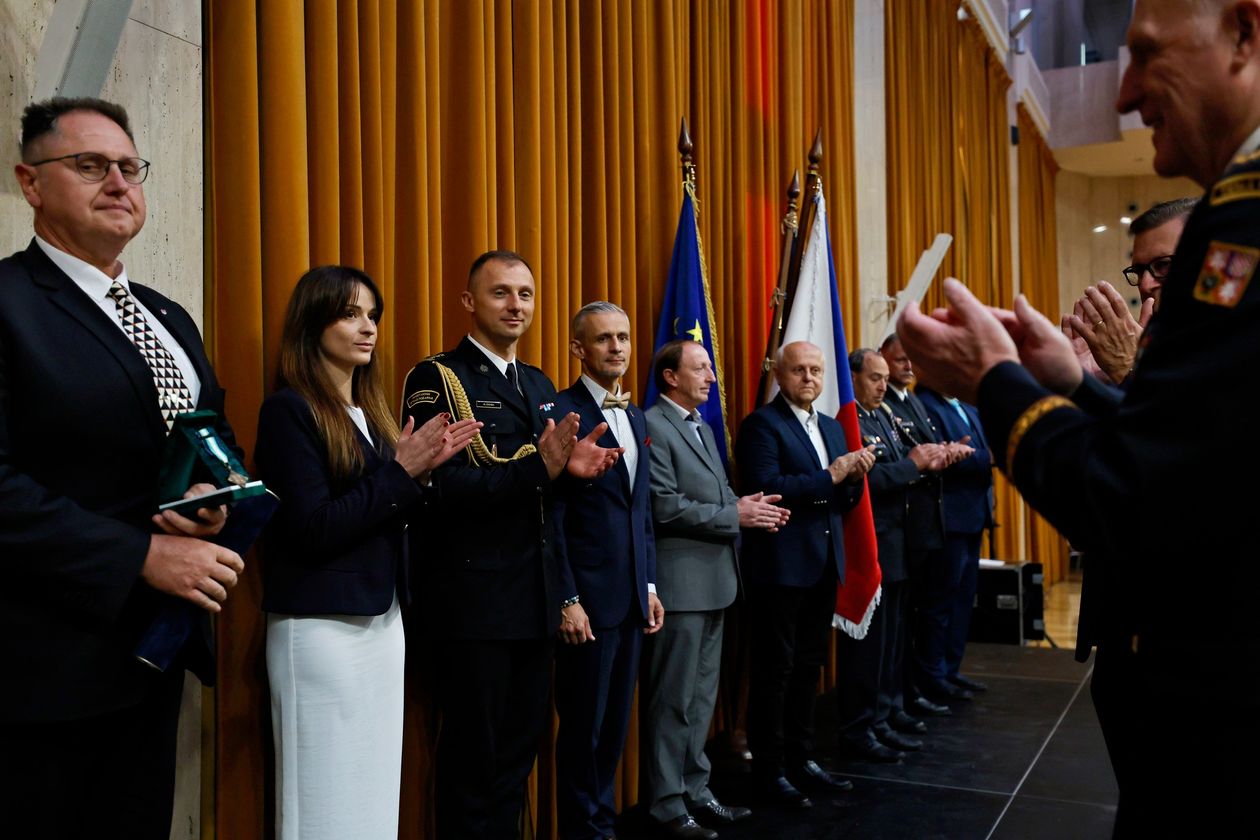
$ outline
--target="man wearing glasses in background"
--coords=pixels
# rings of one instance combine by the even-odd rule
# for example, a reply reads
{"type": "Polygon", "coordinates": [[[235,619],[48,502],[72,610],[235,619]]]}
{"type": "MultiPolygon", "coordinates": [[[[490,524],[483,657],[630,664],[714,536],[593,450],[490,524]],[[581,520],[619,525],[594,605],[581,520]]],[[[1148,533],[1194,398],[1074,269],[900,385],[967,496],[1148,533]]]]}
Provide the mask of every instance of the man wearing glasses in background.
{"type": "MultiPolygon", "coordinates": [[[[199,510],[196,519],[156,511],[158,477],[173,417],[198,408],[219,413],[218,433],[230,444],[234,438],[222,416],[224,399],[194,323],[181,306],[130,279],[118,257],[143,226],[147,212],[142,186],[150,164],[138,157],[124,109],[102,100],[57,98],[30,105],[23,113],[18,185],[34,213],[34,238],[27,248],[0,262],[0,557],[4,558],[5,584],[0,590],[0,661],[4,661],[5,687],[0,693],[0,810],[8,836],[39,838],[119,837],[166,840],[171,830],[177,727],[185,666],[210,682],[214,668],[207,621],[192,634],[170,669],[162,673],[139,661],[132,651],[166,593],[216,613],[244,567],[238,554],[203,540],[223,528],[224,509],[199,510]]],[[[214,488],[202,484],[189,489],[193,495],[214,488]]]]}
{"type": "Polygon", "coordinates": [[[1077,300],[1072,313],[1062,316],[1061,327],[1073,344],[1083,368],[1089,373],[1110,384],[1122,385],[1135,365],[1139,336],[1159,304],[1161,286],[1171,268],[1173,255],[1187,219],[1197,203],[1197,198],[1188,197],[1157,203],[1131,222],[1129,232],[1133,237],[1132,264],[1122,271],[1129,285],[1138,288],[1141,300],[1140,318],[1134,319],[1125,300],[1111,284],[1104,282],[1086,288],[1084,295],[1077,300]]]}

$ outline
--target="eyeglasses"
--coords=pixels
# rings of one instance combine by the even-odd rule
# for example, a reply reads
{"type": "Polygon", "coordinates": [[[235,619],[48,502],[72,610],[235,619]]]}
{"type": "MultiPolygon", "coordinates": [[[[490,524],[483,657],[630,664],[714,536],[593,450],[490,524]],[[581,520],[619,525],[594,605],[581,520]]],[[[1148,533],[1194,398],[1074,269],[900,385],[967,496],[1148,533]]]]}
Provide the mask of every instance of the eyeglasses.
{"type": "Polygon", "coordinates": [[[1122,272],[1128,284],[1135,287],[1139,285],[1142,275],[1148,271],[1155,280],[1164,280],[1170,271],[1173,255],[1166,255],[1157,258],[1148,263],[1136,263],[1126,268],[1122,272]]]}
{"type": "Polygon", "coordinates": [[[137,157],[131,157],[114,160],[96,152],[82,152],[34,162],[28,165],[35,166],[67,160],[73,160],[77,172],[85,180],[91,182],[100,182],[106,178],[111,164],[116,164],[124,180],[129,184],[138,185],[146,180],[150,166],[149,162],[137,157]]]}

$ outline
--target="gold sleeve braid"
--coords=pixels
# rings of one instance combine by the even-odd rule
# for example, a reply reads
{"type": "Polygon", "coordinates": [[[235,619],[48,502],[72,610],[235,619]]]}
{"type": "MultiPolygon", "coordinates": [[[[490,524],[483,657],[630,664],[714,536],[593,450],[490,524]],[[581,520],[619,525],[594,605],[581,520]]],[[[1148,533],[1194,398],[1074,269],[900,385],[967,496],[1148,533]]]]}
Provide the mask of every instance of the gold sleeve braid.
{"type": "MultiPolygon", "coordinates": [[[[440,363],[434,362],[443,380],[448,403],[451,407],[456,420],[475,419],[469,399],[457,375],[448,367],[440,363]]],[[[526,444],[521,447],[509,458],[500,457],[494,454],[486,444],[479,432],[466,448],[472,465],[483,464],[505,464],[535,453],[538,449],[532,444],[526,444]]]]}
{"type": "Polygon", "coordinates": [[[1005,470],[1009,476],[1013,469],[1013,463],[1019,445],[1030,428],[1047,414],[1059,408],[1077,408],[1073,402],[1061,396],[1053,395],[1040,399],[1023,412],[1014,424],[1009,435],[1006,456],[1006,466],[1005,470]]]}

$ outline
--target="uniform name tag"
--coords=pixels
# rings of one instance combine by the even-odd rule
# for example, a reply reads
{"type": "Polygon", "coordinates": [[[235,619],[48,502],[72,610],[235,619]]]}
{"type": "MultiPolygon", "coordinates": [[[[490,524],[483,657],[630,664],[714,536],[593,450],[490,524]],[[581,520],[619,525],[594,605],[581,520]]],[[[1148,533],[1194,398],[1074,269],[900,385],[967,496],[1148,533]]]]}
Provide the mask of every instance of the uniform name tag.
{"type": "Polygon", "coordinates": [[[482,400],[477,400],[475,404],[475,408],[492,409],[502,409],[502,404],[500,401],[482,400]]]}
{"type": "Polygon", "coordinates": [[[408,408],[412,408],[420,404],[425,404],[436,403],[439,397],[438,391],[432,390],[420,390],[410,395],[407,399],[406,404],[408,408]]]}

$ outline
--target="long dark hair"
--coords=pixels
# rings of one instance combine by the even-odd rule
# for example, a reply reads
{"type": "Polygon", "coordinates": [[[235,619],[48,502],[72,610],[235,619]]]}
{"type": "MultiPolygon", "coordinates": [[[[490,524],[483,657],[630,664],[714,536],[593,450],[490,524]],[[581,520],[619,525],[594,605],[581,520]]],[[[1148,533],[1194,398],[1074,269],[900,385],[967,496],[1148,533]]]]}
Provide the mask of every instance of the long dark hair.
{"type": "MultiPolygon", "coordinates": [[[[365,272],[352,267],[329,265],[311,269],[299,279],[288,304],[282,333],[277,388],[289,387],[302,396],[310,406],[319,432],[326,445],[331,472],[335,478],[346,478],[358,473],[363,466],[363,458],[346,405],[335,389],[323,362],[320,342],[326,328],[341,318],[354,298],[357,285],[361,284],[373,295],[377,320],[383,313],[384,304],[376,284],[365,272]]],[[[378,439],[391,445],[397,443],[399,428],[388,406],[375,351],[369,362],[355,368],[352,377],[352,401],[363,410],[369,427],[378,439]]]]}

